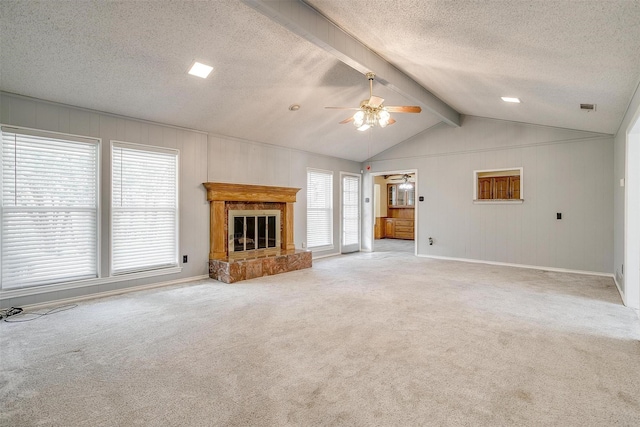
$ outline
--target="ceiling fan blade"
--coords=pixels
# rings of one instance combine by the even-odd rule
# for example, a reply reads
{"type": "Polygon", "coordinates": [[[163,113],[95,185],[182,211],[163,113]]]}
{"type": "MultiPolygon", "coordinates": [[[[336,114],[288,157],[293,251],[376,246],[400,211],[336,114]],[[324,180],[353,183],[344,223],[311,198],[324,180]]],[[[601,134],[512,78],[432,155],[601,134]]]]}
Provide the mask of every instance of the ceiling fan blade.
{"type": "Polygon", "coordinates": [[[417,106],[386,106],[384,107],[388,112],[401,113],[420,113],[421,111],[421,107],[417,106]]]}
{"type": "Polygon", "coordinates": [[[373,95],[369,98],[368,105],[372,108],[376,108],[380,106],[384,101],[384,99],[373,95]]]}
{"type": "Polygon", "coordinates": [[[396,123],[396,120],[392,118],[390,118],[387,125],[388,126],[393,124],[396,123]]]}
{"type": "Polygon", "coordinates": [[[345,124],[350,122],[354,120],[353,116],[352,116],[338,123],[341,124],[345,124]]]}
{"type": "Polygon", "coordinates": [[[358,107],[323,107],[326,109],[332,109],[349,110],[360,110],[360,108],[358,107]]]}

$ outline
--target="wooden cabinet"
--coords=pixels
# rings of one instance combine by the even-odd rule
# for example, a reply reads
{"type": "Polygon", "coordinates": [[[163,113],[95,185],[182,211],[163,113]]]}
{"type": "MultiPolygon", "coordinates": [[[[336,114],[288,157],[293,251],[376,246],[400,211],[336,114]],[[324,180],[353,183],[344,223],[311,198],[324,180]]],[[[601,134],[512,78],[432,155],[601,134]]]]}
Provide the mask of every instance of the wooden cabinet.
{"type": "Polygon", "coordinates": [[[388,198],[388,207],[392,208],[395,207],[411,207],[415,206],[415,187],[407,190],[401,189],[399,187],[400,184],[387,184],[388,198]]]}
{"type": "Polygon", "coordinates": [[[509,195],[509,183],[510,177],[494,177],[494,197],[492,198],[499,199],[506,199],[510,198],[509,195]]]}
{"type": "Polygon", "coordinates": [[[384,236],[387,238],[395,238],[395,228],[394,219],[392,218],[385,218],[384,223],[384,236]]]}
{"type": "Polygon", "coordinates": [[[394,225],[394,237],[398,239],[405,239],[414,240],[414,224],[413,220],[403,219],[394,219],[395,224],[394,225]]]}
{"type": "Polygon", "coordinates": [[[478,178],[478,198],[481,199],[491,199],[491,188],[492,178],[478,178]]]}
{"type": "Polygon", "coordinates": [[[377,216],[375,220],[374,231],[374,239],[380,239],[385,237],[385,225],[384,218],[378,217],[377,216]]]}
{"type": "Polygon", "coordinates": [[[388,210],[388,217],[384,218],[380,218],[382,225],[383,237],[388,238],[414,240],[414,232],[415,210],[413,206],[403,206],[401,207],[397,207],[388,210]]]}
{"type": "Polygon", "coordinates": [[[520,176],[496,176],[494,177],[478,177],[478,199],[483,200],[489,200],[494,199],[499,200],[520,199],[520,176]]]}
{"type": "Polygon", "coordinates": [[[412,240],[414,239],[414,219],[390,218],[385,218],[384,222],[385,226],[385,238],[405,239],[412,240]]]}
{"type": "Polygon", "coordinates": [[[520,176],[514,176],[510,177],[510,192],[512,197],[510,198],[515,199],[519,199],[521,198],[520,187],[520,176]]]}

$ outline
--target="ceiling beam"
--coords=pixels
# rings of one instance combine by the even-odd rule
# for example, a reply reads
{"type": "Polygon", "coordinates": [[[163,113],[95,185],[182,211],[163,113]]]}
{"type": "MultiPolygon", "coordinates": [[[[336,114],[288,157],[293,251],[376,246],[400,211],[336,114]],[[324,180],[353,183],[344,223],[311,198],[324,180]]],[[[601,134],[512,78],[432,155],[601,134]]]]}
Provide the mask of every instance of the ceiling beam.
{"type": "Polygon", "coordinates": [[[356,70],[364,74],[371,71],[376,74],[376,81],[382,84],[407,98],[417,102],[424,108],[449,125],[460,127],[460,114],[454,109],[423,87],[361,42],[343,30],[312,7],[300,0],[241,0],[246,4],[298,35],[331,53],[344,63],[356,70]]]}

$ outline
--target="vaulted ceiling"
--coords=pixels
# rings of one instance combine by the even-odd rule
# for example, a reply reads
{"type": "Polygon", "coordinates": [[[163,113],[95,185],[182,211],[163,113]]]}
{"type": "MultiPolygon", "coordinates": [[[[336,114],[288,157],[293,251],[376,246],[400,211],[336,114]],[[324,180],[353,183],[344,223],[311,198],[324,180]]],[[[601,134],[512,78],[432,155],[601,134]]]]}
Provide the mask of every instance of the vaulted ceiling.
{"type": "Polygon", "coordinates": [[[459,115],[473,115],[611,134],[615,134],[640,78],[640,0],[493,1],[337,0],[299,0],[139,1],[0,1],[0,89],[7,92],[239,138],[355,160],[362,161],[442,122],[451,127],[461,124],[459,115]],[[421,105],[421,114],[394,114],[397,124],[360,133],[350,124],[337,124],[353,112],[324,109],[325,106],[356,106],[370,95],[364,72],[375,71],[374,94],[386,99],[385,105],[421,105]],[[193,59],[214,66],[214,71],[206,81],[185,73],[193,59]],[[522,104],[504,104],[500,96],[520,97],[522,104]],[[598,104],[595,112],[580,111],[580,103],[598,104]],[[299,111],[288,111],[291,104],[301,105],[299,111]]]}

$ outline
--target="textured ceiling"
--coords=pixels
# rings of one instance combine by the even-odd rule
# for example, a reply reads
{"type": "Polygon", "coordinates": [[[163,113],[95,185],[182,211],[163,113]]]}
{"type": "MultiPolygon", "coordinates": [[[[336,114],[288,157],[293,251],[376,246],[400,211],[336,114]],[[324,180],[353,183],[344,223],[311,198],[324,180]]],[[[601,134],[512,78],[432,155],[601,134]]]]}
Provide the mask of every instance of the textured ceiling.
{"type": "Polygon", "coordinates": [[[339,26],[345,29],[461,113],[496,118],[612,134],[616,132],[640,78],[640,0],[613,0],[453,1],[431,1],[397,0],[392,3],[378,0],[311,0],[307,2],[339,26]],[[587,113],[579,109],[579,103],[597,103],[597,113],[587,113]],[[520,97],[523,102],[519,105],[503,103],[501,96],[520,97]]]}
{"type": "MultiPolygon", "coordinates": [[[[0,90],[138,118],[361,161],[439,123],[439,118],[426,111],[418,115],[395,113],[396,125],[359,133],[350,125],[337,125],[351,113],[322,108],[326,106],[356,106],[369,95],[366,77],[338,60],[332,53],[299,36],[244,3],[234,0],[203,2],[187,1],[117,2],[95,1],[0,1],[0,90]],[[185,74],[194,59],[216,67],[206,81],[185,74]],[[294,102],[302,106],[296,113],[287,110],[294,102]]],[[[308,3],[461,113],[614,134],[640,77],[640,1],[489,2],[459,1],[446,2],[353,0],[341,1],[312,0],[308,3]],[[504,104],[498,97],[505,95],[522,97],[523,105],[504,104]],[[598,103],[598,112],[585,113],[578,110],[578,103],[598,103]]],[[[374,93],[386,99],[386,105],[417,104],[384,85],[374,84],[374,93]]]]}

